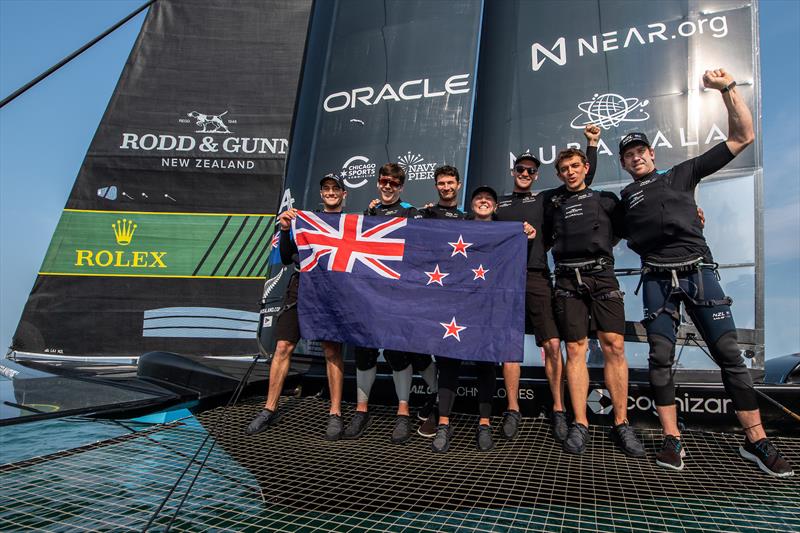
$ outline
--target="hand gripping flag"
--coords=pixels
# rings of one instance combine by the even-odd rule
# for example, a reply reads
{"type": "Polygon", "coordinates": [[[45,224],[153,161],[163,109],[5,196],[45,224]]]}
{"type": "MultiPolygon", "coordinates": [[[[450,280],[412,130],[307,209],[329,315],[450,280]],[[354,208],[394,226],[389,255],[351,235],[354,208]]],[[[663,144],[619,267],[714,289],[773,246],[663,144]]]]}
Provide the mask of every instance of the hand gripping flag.
{"type": "Polygon", "coordinates": [[[300,255],[301,267],[298,309],[302,337],[311,340],[339,341],[357,346],[383,348],[479,361],[523,361],[526,238],[519,223],[440,220],[423,220],[300,211],[293,225],[293,233],[300,255]]]}

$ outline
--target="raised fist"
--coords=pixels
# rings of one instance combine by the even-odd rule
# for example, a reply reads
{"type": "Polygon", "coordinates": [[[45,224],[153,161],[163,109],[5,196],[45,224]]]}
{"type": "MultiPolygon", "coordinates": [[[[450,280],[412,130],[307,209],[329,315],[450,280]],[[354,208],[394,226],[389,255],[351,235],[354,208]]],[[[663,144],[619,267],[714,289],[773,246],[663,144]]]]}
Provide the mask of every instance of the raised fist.
{"type": "Polygon", "coordinates": [[[599,141],[601,130],[597,125],[593,124],[587,124],[584,129],[584,135],[591,146],[592,145],[596,145],[599,141]]]}
{"type": "Polygon", "coordinates": [[[729,85],[734,81],[733,77],[723,69],[719,68],[714,70],[706,70],[702,79],[704,87],[710,89],[715,89],[719,90],[723,89],[729,85]]]}
{"type": "Polygon", "coordinates": [[[297,209],[292,208],[286,211],[285,211],[279,215],[278,220],[281,230],[287,231],[291,226],[291,221],[295,219],[297,215],[297,209]]]}

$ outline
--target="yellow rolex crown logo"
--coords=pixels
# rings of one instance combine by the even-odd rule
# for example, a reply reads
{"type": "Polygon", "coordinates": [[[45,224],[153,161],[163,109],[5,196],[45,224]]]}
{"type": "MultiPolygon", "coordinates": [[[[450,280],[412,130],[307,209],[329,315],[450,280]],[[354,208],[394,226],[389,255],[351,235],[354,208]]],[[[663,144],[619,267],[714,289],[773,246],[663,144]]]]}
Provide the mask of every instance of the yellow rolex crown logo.
{"type": "Polygon", "coordinates": [[[138,226],[132,221],[125,219],[121,220],[117,220],[116,224],[112,224],[117,244],[124,246],[127,246],[131,241],[135,231],[138,226]]]}

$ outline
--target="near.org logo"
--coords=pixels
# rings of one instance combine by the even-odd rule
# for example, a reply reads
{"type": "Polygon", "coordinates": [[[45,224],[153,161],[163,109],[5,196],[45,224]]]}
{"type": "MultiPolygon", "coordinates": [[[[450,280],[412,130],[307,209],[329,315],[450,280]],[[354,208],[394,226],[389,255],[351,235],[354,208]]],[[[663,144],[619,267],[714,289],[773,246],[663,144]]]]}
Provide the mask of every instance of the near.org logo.
{"type": "MultiPolygon", "coordinates": [[[[708,18],[698,18],[694,20],[684,20],[675,26],[677,21],[670,21],[670,26],[661,22],[657,22],[641,27],[632,27],[625,29],[606,32],[586,38],[578,38],[573,47],[577,49],[579,58],[589,54],[610,53],[633,46],[648,46],[658,42],[667,42],[671,40],[709,33],[715,38],[722,38],[728,35],[727,19],[725,15],[708,18]]],[[[560,37],[549,47],[540,43],[533,43],[531,47],[531,63],[533,71],[538,71],[548,59],[559,66],[564,66],[568,61],[566,37],[560,37]]]]}
{"type": "MultiPolygon", "coordinates": [[[[167,252],[157,251],[134,251],[128,252],[121,250],[106,250],[76,249],[76,260],[74,266],[79,267],[97,267],[106,268],[110,267],[123,268],[168,268],[163,259],[167,252]]],[[[131,220],[121,219],[111,225],[116,243],[120,246],[128,246],[131,242],[138,225],[131,220]]]]}

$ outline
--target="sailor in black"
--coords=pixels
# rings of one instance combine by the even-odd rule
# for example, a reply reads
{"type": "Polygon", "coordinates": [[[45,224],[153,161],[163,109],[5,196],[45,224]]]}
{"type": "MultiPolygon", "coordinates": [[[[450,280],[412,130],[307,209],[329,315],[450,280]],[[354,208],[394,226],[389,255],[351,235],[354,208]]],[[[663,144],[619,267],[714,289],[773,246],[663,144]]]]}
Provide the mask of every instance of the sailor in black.
{"type": "Polygon", "coordinates": [[[630,457],[644,457],[645,449],[627,422],[628,370],[624,348],[625,322],[623,296],[614,272],[613,248],[621,233],[621,211],[618,198],[611,192],[591,190],[585,182],[589,169],[588,160],[581,150],[570,148],[559,153],[555,163],[556,173],[565,186],[554,191],[545,207],[544,239],[551,249],[556,266],[555,313],[561,335],[567,346],[566,378],[574,414],[574,422],[563,445],[565,451],[576,454],[584,453],[589,438],[588,421],[586,414],[589,379],[586,359],[589,332],[595,330],[603,352],[605,385],[610,392],[614,410],[614,426],[610,434],[613,441],[630,457]]]}
{"type": "Polygon", "coordinates": [[[430,204],[419,210],[423,218],[448,219],[464,219],[466,214],[458,208],[458,194],[462,186],[458,169],[452,166],[444,165],[434,169],[434,176],[435,184],[439,198],[437,204],[430,204]]]}
{"type": "MultiPolygon", "coordinates": [[[[296,216],[296,210],[292,208],[280,214],[277,221],[280,233],[279,240],[279,251],[283,265],[294,265],[294,270],[289,281],[281,312],[277,315],[275,336],[278,342],[270,366],[268,393],[265,407],[248,426],[246,432],[252,435],[260,433],[277,422],[280,416],[277,410],[278,403],[289,368],[291,356],[300,338],[300,331],[296,304],[299,286],[299,257],[297,248],[290,234],[291,222],[296,216]]],[[[337,440],[342,437],[343,427],[341,416],[341,405],[343,378],[343,364],[340,342],[321,341],[325,357],[331,400],[328,422],[325,436],[326,440],[337,440]]],[[[341,213],[347,193],[339,175],[329,174],[320,179],[320,193],[324,212],[333,213],[341,213]]]]}
{"type": "MultiPolygon", "coordinates": [[[[516,158],[511,174],[514,179],[513,193],[499,198],[496,213],[497,221],[523,221],[526,233],[533,237],[528,242],[528,254],[526,292],[526,331],[535,335],[537,345],[543,348],[545,356],[545,371],[553,398],[553,409],[551,415],[554,437],[559,441],[566,439],[567,427],[563,398],[563,361],[557,325],[553,313],[553,294],[544,240],[541,231],[544,218],[544,206],[552,191],[534,194],[531,189],[538,176],[540,160],[530,153],[525,153],[516,158]]],[[[516,435],[520,418],[518,398],[519,392],[520,363],[504,363],[503,372],[508,402],[508,409],[504,416],[502,427],[503,436],[510,439],[516,435]]],[[[591,184],[596,164],[597,150],[600,128],[589,123],[584,131],[587,141],[587,155],[590,167],[586,180],[587,184],[591,184]]]]}
{"type": "Polygon", "coordinates": [[[635,180],[621,192],[629,247],[641,256],[643,269],[644,322],[650,347],[650,380],[665,439],[657,458],[658,465],[678,470],[683,468],[684,451],[678,427],[671,367],[673,363],[681,302],[709,348],[710,353],[721,369],[723,383],[747,436],[739,452],[744,458],[756,462],[763,471],[776,476],[788,476],[794,474],[789,464],[766,438],[750,376],[742,359],[730,306],[731,302],[724,294],[719,284],[717,270],[697,217],[694,191],[701,179],[719,170],[754,141],[754,130],[750,110],[735,89],[736,83],[730,74],[720,69],[704,72],[703,83],[706,88],[719,90],[729,116],[729,138],[705,153],[662,172],[655,169],[655,153],[644,133],[630,133],[620,141],[619,153],[622,166],[635,180]]]}
{"type": "MultiPolygon", "coordinates": [[[[391,439],[393,443],[404,443],[411,438],[411,421],[409,409],[409,402],[413,372],[418,372],[426,382],[434,398],[437,392],[436,367],[430,355],[384,349],[383,354],[392,369],[398,403],[397,417],[391,439]]],[[[410,204],[402,201],[400,197],[405,179],[405,171],[396,163],[387,163],[381,167],[377,184],[380,197],[372,200],[364,215],[422,218],[418,210],[410,204]]],[[[369,419],[368,410],[368,399],[375,376],[378,351],[376,347],[356,348],[357,386],[357,405],[355,415],[344,431],[344,438],[358,438],[363,432],[369,419]]]]}

